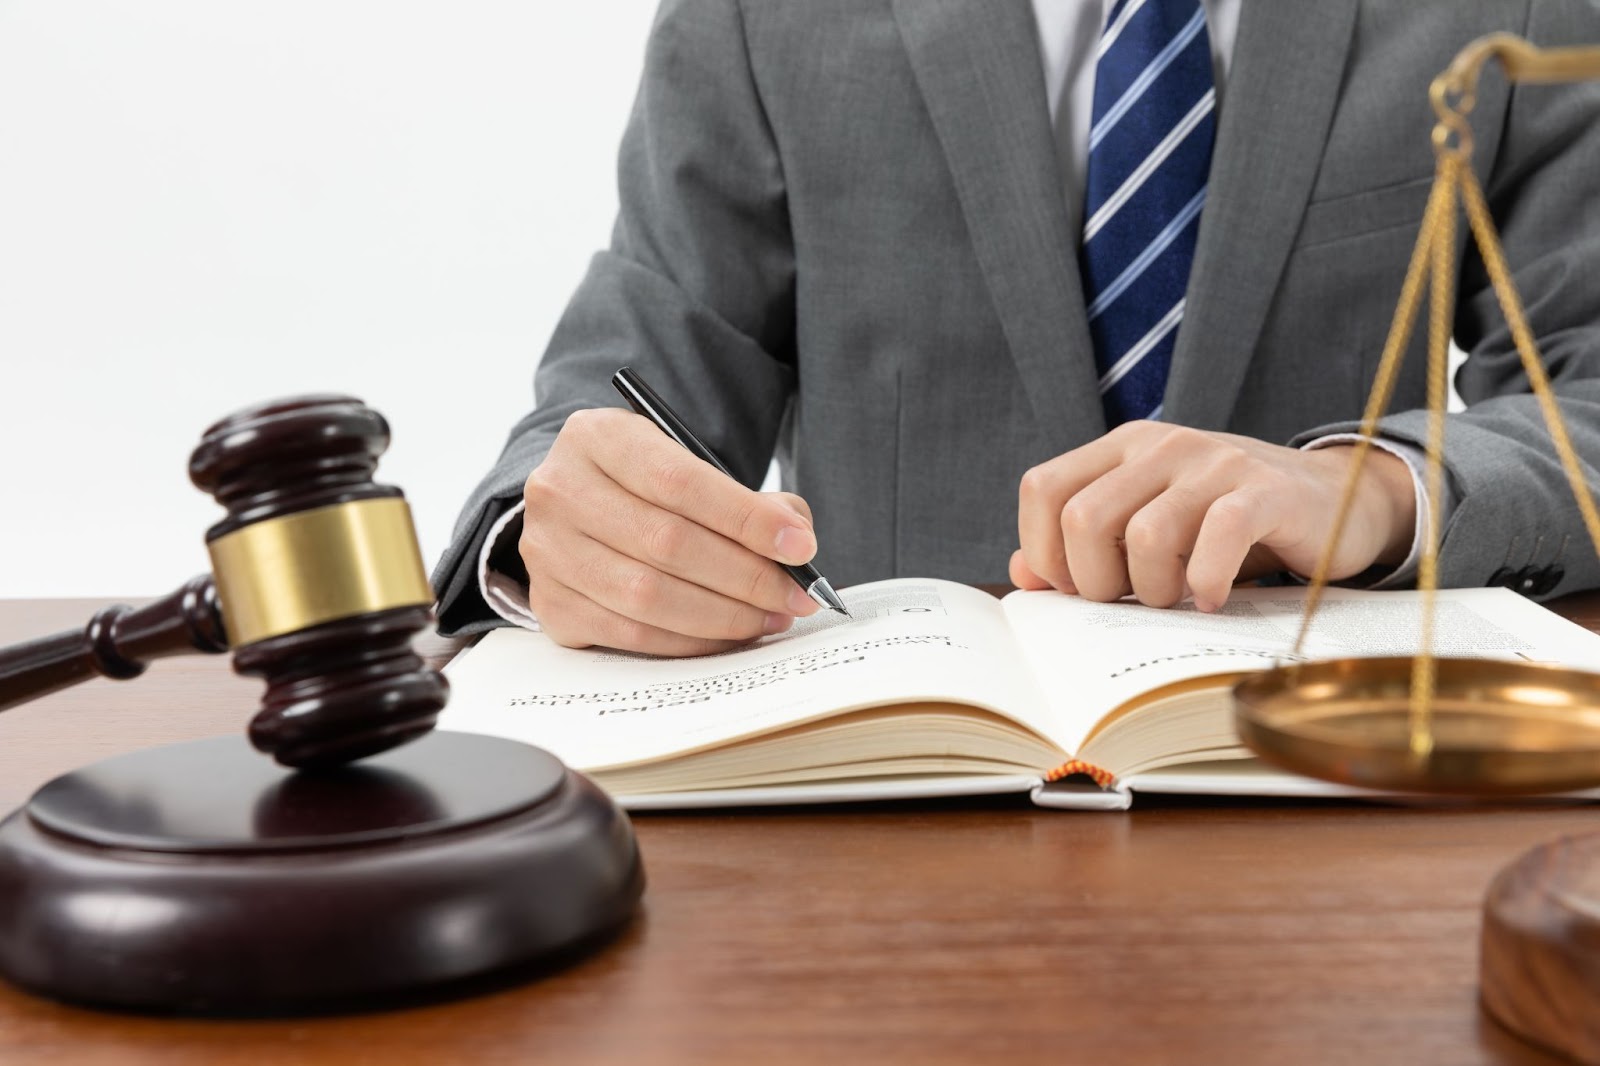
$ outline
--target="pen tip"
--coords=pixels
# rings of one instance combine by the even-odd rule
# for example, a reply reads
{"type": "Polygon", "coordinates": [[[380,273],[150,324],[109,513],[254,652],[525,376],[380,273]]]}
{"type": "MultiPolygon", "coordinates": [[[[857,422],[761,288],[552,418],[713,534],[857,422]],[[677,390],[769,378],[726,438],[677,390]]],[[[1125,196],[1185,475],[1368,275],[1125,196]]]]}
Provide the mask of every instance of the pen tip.
{"type": "Polygon", "coordinates": [[[847,618],[852,617],[844,603],[825,578],[819,578],[808,590],[813,599],[822,605],[842,614],[847,618]]]}

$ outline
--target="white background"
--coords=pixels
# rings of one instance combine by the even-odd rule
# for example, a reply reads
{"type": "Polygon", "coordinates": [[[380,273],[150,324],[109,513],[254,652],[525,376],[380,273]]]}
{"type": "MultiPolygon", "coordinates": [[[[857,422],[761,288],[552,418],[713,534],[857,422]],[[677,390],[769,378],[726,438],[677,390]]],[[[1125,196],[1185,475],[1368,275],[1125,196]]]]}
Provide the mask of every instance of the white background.
{"type": "Polygon", "coordinates": [[[458,508],[531,400],[530,373],[591,254],[606,243],[615,206],[615,153],[635,89],[655,0],[525,4],[504,0],[12,0],[0,6],[0,597],[158,594],[207,568],[202,534],[221,511],[186,480],[187,458],[205,425],[236,408],[288,393],[331,390],[358,395],[389,417],[395,438],[379,477],[407,491],[430,566],[446,543],[458,508]]]}

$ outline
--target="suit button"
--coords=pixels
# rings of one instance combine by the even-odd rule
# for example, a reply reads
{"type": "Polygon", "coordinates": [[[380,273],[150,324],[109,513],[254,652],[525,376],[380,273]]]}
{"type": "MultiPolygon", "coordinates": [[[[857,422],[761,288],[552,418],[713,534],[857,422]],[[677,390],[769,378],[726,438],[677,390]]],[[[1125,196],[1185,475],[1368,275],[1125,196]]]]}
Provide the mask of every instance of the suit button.
{"type": "Polygon", "coordinates": [[[1553,565],[1542,569],[1538,582],[1534,590],[1534,595],[1542,596],[1548,593],[1558,586],[1564,577],[1564,568],[1558,565],[1553,565]]]}

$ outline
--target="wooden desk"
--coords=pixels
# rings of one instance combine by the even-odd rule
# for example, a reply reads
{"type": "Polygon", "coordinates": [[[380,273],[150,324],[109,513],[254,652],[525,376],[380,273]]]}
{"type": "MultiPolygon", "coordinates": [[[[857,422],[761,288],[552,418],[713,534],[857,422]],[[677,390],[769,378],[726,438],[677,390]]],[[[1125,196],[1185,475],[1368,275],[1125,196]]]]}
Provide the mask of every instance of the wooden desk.
{"type": "MultiPolygon", "coordinates": [[[[544,980],[443,1004],[361,1016],[289,1021],[196,1022],[109,1015],[51,1004],[0,984],[0,1064],[29,1064],[498,1063],[1033,1062],[1118,1064],[1546,1063],[1479,1014],[1475,990],[1479,900],[1493,872],[1535,841],[1600,827],[1597,811],[1570,807],[1412,809],[1342,804],[1147,802],[1127,814],[1050,813],[1013,800],[636,818],[650,879],[643,917],[608,950],[544,980]]],[[[135,684],[93,683],[0,716],[0,804],[11,809],[51,776],[116,752],[239,730],[254,701],[255,683],[236,679],[224,657],[162,662],[135,684]]],[[[82,622],[97,602],[0,601],[0,644],[82,622]]],[[[1569,600],[1563,611],[1600,629],[1600,596],[1569,600]]],[[[427,648],[443,657],[451,645],[434,638],[427,648]]]]}

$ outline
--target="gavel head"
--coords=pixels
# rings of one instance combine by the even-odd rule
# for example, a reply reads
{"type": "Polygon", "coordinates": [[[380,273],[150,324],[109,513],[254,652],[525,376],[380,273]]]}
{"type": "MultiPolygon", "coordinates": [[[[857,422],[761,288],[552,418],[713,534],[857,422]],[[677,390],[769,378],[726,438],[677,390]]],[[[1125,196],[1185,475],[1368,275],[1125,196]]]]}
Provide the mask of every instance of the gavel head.
{"type": "Polygon", "coordinates": [[[340,765],[405,743],[430,731],[447,699],[447,683],[412,651],[411,638],[430,622],[433,597],[423,566],[410,513],[399,489],[372,481],[378,459],[389,443],[389,428],[381,415],[350,396],[312,395],[277,401],[234,413],[208,429],[190,459],[190,479],[225,507],[229,514],[206,533],[217,593],[237,672],[266,680],[263,706],[249,727],[252,744],[285,765],[305,768],[340,765]]]}

